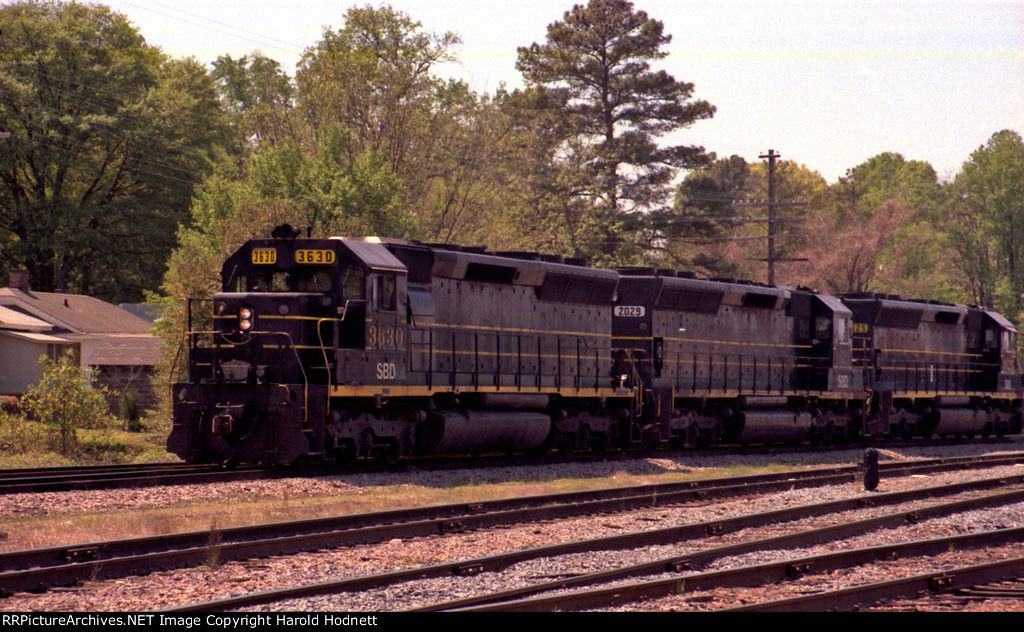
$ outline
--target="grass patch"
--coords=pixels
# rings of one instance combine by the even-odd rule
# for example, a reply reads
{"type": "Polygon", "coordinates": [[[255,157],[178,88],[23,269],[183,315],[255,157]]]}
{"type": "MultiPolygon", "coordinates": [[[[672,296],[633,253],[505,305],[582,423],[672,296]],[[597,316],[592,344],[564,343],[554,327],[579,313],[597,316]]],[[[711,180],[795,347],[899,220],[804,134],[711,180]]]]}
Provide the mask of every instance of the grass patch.
{"type": "Polygon", "coordinates": [[[167,434],[166,424],[149,417],[142,419],[140,432],[133,432],[122,429],[121,425],[107,425],[95,428],[75,428],[75,450],[67,454],[61,454],[58,429],[52,424],[26,419],[22,415],[8,414],[0,411],[0,469],[129,463],[178,462],[178,458],[167,452],[165,447],[167,434]]]}
{"type": "Polygon", "coordinates": [[[8,540],[0,542],[0,550],[13,550],[188,531],[209,531],[211,553],[217,549],[220,531],[237,526],[441,504],[446,504],[656,483],[667,483],[717,477],[791,470],[795,468],[777,465],[773,466],[672,471],[654,474],[630,474],[622,471],[606,477],[553,479],[536,481],[512,481],[493,483],[469,481],[448,487],[432,487],[406,484],[390,486],[370,486],[345,489],[333,494],[298,496],[288,494],[280,497],[254,496],[250,490],[241,489],[235,498],[213,501],[196,500],[152,508],[120,509],[0,519],[0,530],[9,534],[8,540]]]}

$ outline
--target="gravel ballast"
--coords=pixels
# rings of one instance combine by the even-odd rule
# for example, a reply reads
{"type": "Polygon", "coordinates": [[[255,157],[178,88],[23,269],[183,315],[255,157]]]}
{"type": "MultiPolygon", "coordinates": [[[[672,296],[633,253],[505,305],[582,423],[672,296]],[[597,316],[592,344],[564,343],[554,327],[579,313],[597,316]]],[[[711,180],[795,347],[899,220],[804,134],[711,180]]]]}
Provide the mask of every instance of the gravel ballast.
{"type": "MultiPolygon", "coordinates": [[[[11,611],[98,610],[151,610],[245,593],[326,581],[573,540],[618,534],[628,530],[647,530],[865,494],[860,482],[823,488],[793,490],[761,497],[595,516],[359,546],[280,557],[154,573],[148,576],[96,582],[40,594],[19,594],[0,600],[0,609],[11,611]]],[[[166,506],[195,496],[208,500],[365,494],[385,485],[440,486],[610,476],[617,472],[644,473],[711,468],[725,464],[755,466],[773,462],[809,466],[856,464],[862,453],[857,449],[824,453],[765,456],[681,457],[605,463],[327,477],[314,479],[299,478],[140,489],[29,494],[0,498],[0,517],[166,506]]],[[[332,595],[275,604],[264,609],[393,611],[461,597],[483,589],[494,590],[645,561],[724,544],[891,512],[896,507],[881,507],[800,522],[797,526],[775,525],[682,544],[649,547],[641,551],[606,551],[524,562],[501,573],[486,573],[470,578],[448,578],[416,582],[356,595],[332,595]]],[[[839,545],[834,543],[792,551],[762,552],[715,561],[710,568],[724,568],[850,547],[1024,525],[1024,504],[1006,508],[977,511],[853,538],[839,545]]],[[[879,493],[1022,473],[1024,467],[1014,466],[881,480],[879,493]]],[[[1007,452],[1018,446],[997,445],[884,450],[883,459],[929,458],[1007,452]]],[[[732,601],[712,595],[688,595],[632,605],[623,610],[707,609],[723,607],[732,601]]],[[[890,566],[873,564],[875,581],[890,566]]],[[[859,582],[859,575],[851,570],[849,582],[859,582]]]]}

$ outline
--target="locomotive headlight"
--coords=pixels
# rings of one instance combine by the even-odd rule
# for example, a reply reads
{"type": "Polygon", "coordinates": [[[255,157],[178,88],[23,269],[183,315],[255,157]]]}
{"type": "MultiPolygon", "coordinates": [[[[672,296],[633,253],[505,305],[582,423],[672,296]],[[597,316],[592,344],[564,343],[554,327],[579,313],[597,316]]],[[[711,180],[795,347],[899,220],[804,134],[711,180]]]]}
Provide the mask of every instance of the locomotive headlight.
{"type": "Polygon", "coordinates": [[[242,331],[247,331],[251,329],[253,325],[253,320],[254,313],[252,309],[248,307],[242,307],[239,312],[239,329],[242,331]]]}

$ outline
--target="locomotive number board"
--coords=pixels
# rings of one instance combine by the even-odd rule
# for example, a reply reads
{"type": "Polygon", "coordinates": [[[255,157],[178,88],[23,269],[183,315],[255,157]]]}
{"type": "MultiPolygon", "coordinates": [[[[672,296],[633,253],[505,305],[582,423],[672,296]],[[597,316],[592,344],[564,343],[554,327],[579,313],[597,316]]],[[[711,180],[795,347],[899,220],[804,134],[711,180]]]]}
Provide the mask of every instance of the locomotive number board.
{"type": "Polygon", "coordinates": [[[644,317],[646,313],[645,306],[616,306],[614,309],[614,316],[619,317],[644,317]]]}
{"type": "Polygon", "coordinates": [[[321,264],[327,265],[335,263],[335,251],[327,249],[301,249],[295,251],[294,255],[296,264],[321,264]]]}
{"type": "Polygon", "coordinates": [[[254,248],[251,252],[251,259],[253,264],[266,265],[271,265],[276,263],[277,257],[276,249],[270,248],[254,248]]]}

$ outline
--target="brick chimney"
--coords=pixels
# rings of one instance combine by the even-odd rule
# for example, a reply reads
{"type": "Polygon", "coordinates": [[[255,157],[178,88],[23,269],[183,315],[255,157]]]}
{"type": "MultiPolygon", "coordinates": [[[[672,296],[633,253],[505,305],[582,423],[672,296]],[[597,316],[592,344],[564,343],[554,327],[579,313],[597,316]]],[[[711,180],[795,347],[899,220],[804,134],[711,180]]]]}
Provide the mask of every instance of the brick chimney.
{"type": "Polygon", "coordinates": [[[19,289],[29,293],[30,290],[30,279],[29,270],[25,269],[12,269],[9,273],[9,287],[13,289],[19,289]]]}

